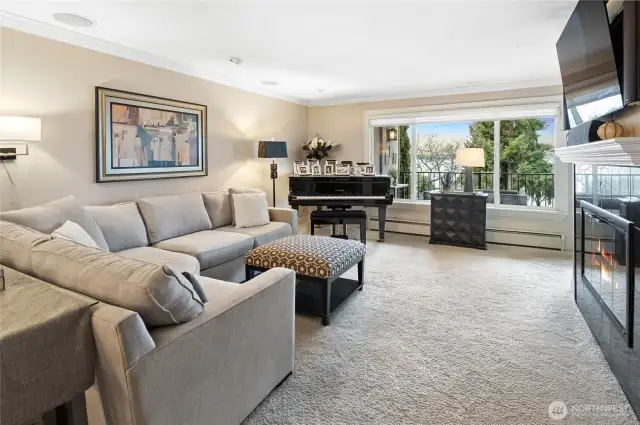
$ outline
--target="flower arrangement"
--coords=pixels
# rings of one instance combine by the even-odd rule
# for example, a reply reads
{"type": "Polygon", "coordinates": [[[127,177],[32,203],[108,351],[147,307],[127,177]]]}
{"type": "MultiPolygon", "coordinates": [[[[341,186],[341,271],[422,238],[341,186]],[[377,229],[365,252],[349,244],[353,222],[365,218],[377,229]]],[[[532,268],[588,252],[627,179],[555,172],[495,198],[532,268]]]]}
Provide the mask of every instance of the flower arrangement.
{"type": "Polygon", "coordinates": [[[317,136],[307,143],[303,143],[302,149],[309,152],[305,155],[307,159],[313,159],[320,160],[328,157],[331,151],[336,149],[340,146],[338,144],[334,144],[331,140],[326,141],[317,136]]]}

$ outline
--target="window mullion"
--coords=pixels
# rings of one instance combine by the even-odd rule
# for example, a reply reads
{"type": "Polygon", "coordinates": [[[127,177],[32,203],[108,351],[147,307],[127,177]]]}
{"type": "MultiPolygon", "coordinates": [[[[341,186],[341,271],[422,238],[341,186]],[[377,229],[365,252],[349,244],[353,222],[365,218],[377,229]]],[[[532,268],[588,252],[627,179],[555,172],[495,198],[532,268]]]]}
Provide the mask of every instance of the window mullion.
{"type": "Polygon", "coordinates": [[[417,151],[417,132],[416,125],[411,125],[411,188],[411,199],[414,203],[417,199],[417,157],[416,159],[417,151]]]}
{"type": "Polygon", "coordinates": [[[494,205],[500,205],[500,121],[496,120],[494,123],[494,156],[493,185],[494,201],[494,205]]]}

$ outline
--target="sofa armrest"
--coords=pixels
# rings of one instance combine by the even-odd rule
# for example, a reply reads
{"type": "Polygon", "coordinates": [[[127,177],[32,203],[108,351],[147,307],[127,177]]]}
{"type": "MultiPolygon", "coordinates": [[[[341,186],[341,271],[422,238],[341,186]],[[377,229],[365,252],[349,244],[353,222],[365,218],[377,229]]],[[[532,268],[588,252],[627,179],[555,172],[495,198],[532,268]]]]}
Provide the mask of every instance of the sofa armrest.
{"type": "Polygon", "coordinates": [[[283,378],[293,370],[295,345],[295,274],[291,269],[274,268],[206,303],[204,312],[190,322],[153,329],[151,333],[157,348],[127,371],[127,381],[135,404],[133,408],[136,425],[198,423],[210,423],[214,417],[217,424],[239,424],[283,378]]]}
{"type": "MultiPolygon", "coordinates": [[[[148,331],[138,313],[122,308],[103,303],[100,303],[93,307],[92,318],[92,324],[97,353],[96,368],[96,382],[98,386],[105,420],[107,424],[134,425],[130,405],[130,395],[127,386],[126,370],[155,349],[155,345],[148,331]]],[[[96,412],[89,411],[89,417],[102,416],[102,411],[98,412],[99,406],[95,406],[96,412]]]]}
{"type": "Polygon", "coordinates": [[[298,215],[298,211],[294,209],[284,208],[269,207],[269,215],[270,221],[285,222],[290,224],[292,229],[293,235],[298,234],[299,220],[298,215]]]}

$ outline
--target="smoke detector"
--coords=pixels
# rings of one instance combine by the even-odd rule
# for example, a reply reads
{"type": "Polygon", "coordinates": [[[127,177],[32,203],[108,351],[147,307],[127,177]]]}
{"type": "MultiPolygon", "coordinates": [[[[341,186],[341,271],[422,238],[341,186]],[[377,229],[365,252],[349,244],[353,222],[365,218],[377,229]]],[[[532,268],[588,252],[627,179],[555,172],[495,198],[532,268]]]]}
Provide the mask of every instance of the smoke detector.
{"type": "Polygon", "coordinates": [[[230,58],[229,56],[229,61],[234,64],[236,65],[240,65],[243,63],[243,59],[239,58],[240,57],[231,56],[230,58]]]}

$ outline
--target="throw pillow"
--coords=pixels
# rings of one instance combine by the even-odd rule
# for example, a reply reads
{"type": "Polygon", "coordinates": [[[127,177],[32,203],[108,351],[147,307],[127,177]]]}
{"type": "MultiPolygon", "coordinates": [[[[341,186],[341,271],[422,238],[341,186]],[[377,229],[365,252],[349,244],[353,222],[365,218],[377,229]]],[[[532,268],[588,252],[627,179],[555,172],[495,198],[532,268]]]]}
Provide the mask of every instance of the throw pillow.
{"type": "Polygon", "coordinates": [[[61,238],[55,238],[33,247],[31,253],[34,276],[57,286],[77,292],[103,302],[138,312],[147,326],[161,326],[187,322],[195,318],[204,310],[204,306],[191,284],[182,274],[167,266],[162,266],[119,256],[105,251],[89,248],[61,238]]]}
{"type": "Polygon", "coordinates": [[[93,248],[100,249],[96,242],[92,239],[90,235],[79,225],[71,221],[66,221],[62,226],[55,230],[52,234],[53,237],[61,238],[72,241],[85,246],[93,248]]]}
{"type": "Polygon", "coordinates": [[[209,302],[203,288],[197,276],[191,273],[187,272],[182,272],[182,274],[191,284],[195,293],[196,293],[203,303],[209,302]]]}
{"type": "Polygon", "coordinates": [[[265,192],[260,193],[255,193],[233,194],[232,197],[234,205],[234,209],[236,228],[244,228],[260,226],[269,224],[269,208],[265,192]]]}
{"type": "Polygon", "coordinates": [[[257,193],[264,193],[264,191],[260,189],[248,188],[231,188],[230,187],[229,192],[231,199],[231,207],[232,225],[236,226],[235,217],[235,210],[233,198],[233,194],[257,193]]]}

